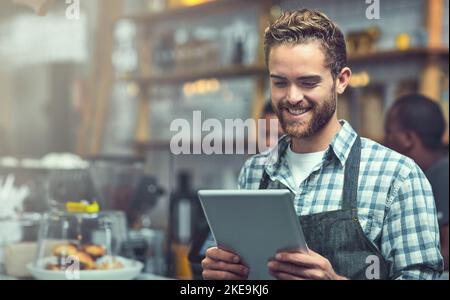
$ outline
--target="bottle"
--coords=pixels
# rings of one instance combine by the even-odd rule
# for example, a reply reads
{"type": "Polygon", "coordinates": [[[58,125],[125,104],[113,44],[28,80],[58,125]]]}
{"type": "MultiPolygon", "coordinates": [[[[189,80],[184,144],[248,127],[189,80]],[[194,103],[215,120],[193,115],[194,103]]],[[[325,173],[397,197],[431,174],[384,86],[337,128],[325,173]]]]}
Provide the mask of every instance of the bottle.
{"type": "Polygon", "coordinates": [[[244,50],[244,43],[242,38],[241,37],[237,37],[236,39],[234,52],[233,55],[233,64],[236,65],[241,65],[243,64],[244,50]]]}
{"type": "Polygon", "coordinates": [[[163,33],[160,37],[160,41],[154,46],[153,53],[153,60],[155,65],[159,71],[165,73],[173,71],[175,55],[175,48],[174,35],[173,31],[169,30],[163,33]]]}
{"type": "Polygon", "coordinates": [[[195,231],[195,225],[194,221],[196,213],[195,202],[198,202],[195,194],[191,188],[191,178],[189,172],[183,171],[178,174],[177,187],[171,198],[171,216],[172,236],[174,241],[181,244],[188,244],[193,236],[193,231],[195,231]]]}
{"type": "Polygon", "coordinates": [[[168,264],[170,265],[172,274],[181,279],[192,279],[192,271],[188,259],[189,246],[193,238],[198,232],[205,221],[201,207],[196,195],[191,186],[191,175],[186,171],[181,171],[177,177],[177,186],[171,197],[170,206],[170,241],[172,253],[172,261],[168,264]]]}

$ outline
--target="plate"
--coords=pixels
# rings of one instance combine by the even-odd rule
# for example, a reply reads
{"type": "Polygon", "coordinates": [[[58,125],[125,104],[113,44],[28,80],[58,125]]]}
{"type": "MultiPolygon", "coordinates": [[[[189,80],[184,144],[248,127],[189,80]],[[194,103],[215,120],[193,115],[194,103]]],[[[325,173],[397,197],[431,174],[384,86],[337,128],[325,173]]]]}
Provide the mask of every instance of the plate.
{"type": "Polygon", "coordinates": [[[124,267],[119,269],[103,270],[85,270],[75,271],[69,269],[64,271],[55,271],[44,269],[38,265],[46,265],[46,262],[53,261],[54,258],[46,258],[38,264],[30,263],[27,265],[27,269],[29,270],[33,277],[39,280],[115,280],[130,280],[136,278],[141,272],[143,268],[143,264],[138,261],[129,259],[122,257],[116,257],[116,259],[122,263],[124,267]]]}

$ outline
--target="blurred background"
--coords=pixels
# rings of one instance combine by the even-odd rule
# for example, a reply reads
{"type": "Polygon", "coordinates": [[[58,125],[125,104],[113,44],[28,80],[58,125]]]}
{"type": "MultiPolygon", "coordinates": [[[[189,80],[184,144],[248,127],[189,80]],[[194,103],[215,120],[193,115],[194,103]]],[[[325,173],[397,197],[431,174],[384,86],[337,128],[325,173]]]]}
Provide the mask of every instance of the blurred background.
{"type": "MultiPolygon", "coordinates": [[[[42,214],[68,201],[97,200],[103,209],[124,212],[126,232],[123,239],[127,253],[145,263],[145,272],[170,277],[189,278],[193,276],[186,258],[189,244],[206,225],[197,201],[196,190],[204,188],[236,188],[237,174],[249,155],[172,155],[170,151],[170,123],[180,117],[191,122],[194,109],[202,112],[202,119],[259,119],[270,95],[261,39],[265,27],[284,10],[307,7],[323,11],[342,28],[347,38],[349,64],[353,72],[351,85],[338,101],[338,116],[349,121],[361,135],[384,143],[384,115],[397,97],[412,92],[422,93],[439,102],[448,120],[449,0],[416,0],[380,1],[379,19],[366,18],[367,3],[362,0],[285,0],[209,0],[5,0],[0,2],[0,176],[2,185],[23,189],[12,212],[1,217],[0,221],[21,219],[18,238],[3,239],[3,244],[38,240],[37,228],[42,214]]],[[[448,146],[448,129],[443,139],[448,146]]]]}

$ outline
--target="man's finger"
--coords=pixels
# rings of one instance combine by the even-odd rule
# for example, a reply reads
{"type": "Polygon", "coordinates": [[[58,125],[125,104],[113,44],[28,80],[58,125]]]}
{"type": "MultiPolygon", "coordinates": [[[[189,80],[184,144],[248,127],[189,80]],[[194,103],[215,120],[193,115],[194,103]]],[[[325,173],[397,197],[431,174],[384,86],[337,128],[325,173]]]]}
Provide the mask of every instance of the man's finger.
{"type": "Polygon", "coordinates": [[[232,264],[221,261],[219,261],[213,260],[209,258],[205,258],[202,262],[202,265],[203,269],[208,269],[220,271],[226,271],[231,272],[239,276],[243,276],[244,277],[248,276],[248,269],[246,266],[239,264],[232,264]]]}
{"type": "Polygon", "coordinates": [[[230,263],[235,263],[233,264],[239,263],[240,259],[239,256],[238,256],[233,253],[220,249],[216,247],[213,247],[206,250],[206,257],[210,257],[211,259],[216,260],[222,261],[230,263]]]}
{"type": "Polygon", "coordinates": [[[236,274],[229,272],[224,271],[208,270],[204,270],[202,274],[203,278],[206,280],[244,280],[247,278],[245,277],[236,275],[236,274]]]}
{"type": "Polygon", "coordinates": [[[290,263],[301,266],[310,268],[317,267],[322,268],[322,260],[319,260],[318,257],[303,253],[297,252],[293,253],[285,252],[280,252],[275,256],[275,260],[277,261],[290,263]]]}
{"type": "Polygon", "coordinates": [[[291,274],[280,272],[271,272],[269,273],[277,279],[280,280],[305,280],[305,279],[301,277],[295,276],[291,274]]]}
{"type": "Polygon", "coordinates": [[[316,280],[324,279],[324,272],[318,269],[314,269],[301,267],[300,266],[289,263],[283,263],[276,261],[272,261],[268,263],[269,270],[273,272],[280,272],[307,279],[311,279],[316,280]]]}

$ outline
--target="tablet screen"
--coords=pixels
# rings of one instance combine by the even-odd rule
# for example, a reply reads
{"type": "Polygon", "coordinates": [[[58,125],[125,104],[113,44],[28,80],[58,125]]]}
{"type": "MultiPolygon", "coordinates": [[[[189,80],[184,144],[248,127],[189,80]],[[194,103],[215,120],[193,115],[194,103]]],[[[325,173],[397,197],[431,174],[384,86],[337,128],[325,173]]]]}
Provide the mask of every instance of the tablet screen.
{"type": "MultiPolygon", "coordinates": [[[[267,263],[278,251],[293,249],[307,250],[307,248],[299,220],[294,208],[293,197],[289,190],[204,190],[199,192],[201,203],[213,236],[219,248],[228,249],[240,256],[243,261],[250,268],[249,279],[274,279],[268,272],[267,263]]],[[[213,244],[209,238],[198,250],[203,253],[213,244]]]]}

